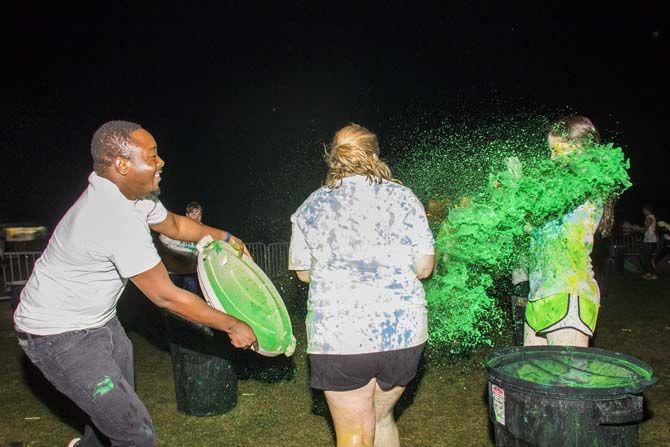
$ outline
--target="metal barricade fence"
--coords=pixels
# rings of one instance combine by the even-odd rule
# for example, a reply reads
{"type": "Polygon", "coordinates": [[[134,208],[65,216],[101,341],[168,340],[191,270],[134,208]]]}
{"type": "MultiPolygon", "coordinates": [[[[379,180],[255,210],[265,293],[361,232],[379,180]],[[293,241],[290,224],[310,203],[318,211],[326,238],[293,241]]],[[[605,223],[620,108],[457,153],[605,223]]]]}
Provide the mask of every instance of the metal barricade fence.
{"type": "Polygon", "coordinates": [[[249,251],[256,264],[262,268],[267,273],[266,263],[267,257],[266,252],[268,247],[262,242],[252,242],[246,244],[249,251]]]}
{"type": "MultiPolygon", "coordinates": [[[[260,242],[246,243],[248,249],[257,265],[262,268],[269,277],[280,277],[288,275],[288,242],[279,242],[267,244],[260,242]]],[[[30,252],[5,252],[2,267],[2,284],[0,284],[0,297],[5,290],[9,282],[27,280],[37,259],[41,256],[41,251],[32,251],[30,252]]],[[[624,234],[620,232],[614,235],[614,244],[622,249],[625,256],[634,256],[639,254],[641,239],[640,234],[624,234]]]]}
{"type": "MultiPolygon", "coordinates": [[[[257,265],[262,268],[267,275],[271,277],[279,277],[288,275],[288,242],[283,242],[266,244],[262,242],[253,242],[246,244],[248,249],[257,265]]],[[[42,252],[38,251],[31,252],[5,252],[2,263],[2,282],[0,285],[0,296],[6,294],[7,284],[16,281],[27,280],[31,273],[36,260],[41,256],[42,252]]]]}
{"type": "Polygon", "coordinates": [[[5,284],[15,281],[27,280],[31,273],[36,260],[40,257],[42,252],[38,251],[32,252],[7,252],[4,254],[2,266],[2,276],[5,284]]]}
{"type": "Polygon", "coordinates": [[[272,243],[268,244],[266,252],[266,268],[264,269],[268,276],[273,277],[288,276],[288,254],[289,242],[280,242],[278,243],[272,243]]]}
{"type": "Polygon", "coordinates": [[[625,256],[632,256],[639,255],[640,251],[640,247],[642,239],[642,235],[633,233],[634,234],[625,234],[622,232],[618,232],[614,234],[613,241],[614,245],[620,248],[625,256]]]}
{"type": "Polygon", "coordinates": [[[5,298],[8,293],[10,283],[18,281],[23,281],[27,280],[31,273],[36,260],[41,256],[42,252],[38,251],[32,251],[30,252],[5,252],[1,260],[2,273],[1,277],[2,281],[0,285],[0,297],[5,298]]]}

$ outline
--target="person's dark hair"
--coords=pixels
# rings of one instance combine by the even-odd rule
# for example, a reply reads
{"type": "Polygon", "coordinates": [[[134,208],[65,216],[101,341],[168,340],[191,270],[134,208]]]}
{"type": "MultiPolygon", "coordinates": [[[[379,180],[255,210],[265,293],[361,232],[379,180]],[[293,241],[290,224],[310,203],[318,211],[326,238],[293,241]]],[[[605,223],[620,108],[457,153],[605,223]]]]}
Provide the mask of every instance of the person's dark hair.
{"type": "Polygon", "coordinates": [[[651,213],[653,213],[654,209],[653,210],[653,205],[649,203],[647,203],[643,205],[643,210],[647,210],[651,213]]]}
{"type": "Polygon", "coordinates": [[[185,210],[185,213],[188,214],[196,210],[200,210],[202,213],[202,207],[199,203],[195,201],[192,201],[188,203],[185,210]]]}
{"type": "Polygon", "coordinates": [[[560,118],[552,124],[549,131],[550,136],[562,138],[571,142],[592,142],[596,143],[600,141],[600,135],[595,125],[588,117],[577,115],[560,118]]]}
{"type": "Polygon", "coordinates": [[[136,146],[130,134],[135,131],[142,128],[139,124],[126,121],[109,121],[98,128],[93,136],[91,144],[91,153],[93,160],[93,168],[97,174],[104,174],[111,165],[116,157],[122,157],[130,160],[132,153],[132,148],[136,146]]]}
{"type": "Polygon", "coordinates": [[[603,212],[599,223],[597,229],[597,234],[604,238],[610,237],[615,224],[615,217],[616,197],[614,196],[605,201],[603,205],[603,212]]]}

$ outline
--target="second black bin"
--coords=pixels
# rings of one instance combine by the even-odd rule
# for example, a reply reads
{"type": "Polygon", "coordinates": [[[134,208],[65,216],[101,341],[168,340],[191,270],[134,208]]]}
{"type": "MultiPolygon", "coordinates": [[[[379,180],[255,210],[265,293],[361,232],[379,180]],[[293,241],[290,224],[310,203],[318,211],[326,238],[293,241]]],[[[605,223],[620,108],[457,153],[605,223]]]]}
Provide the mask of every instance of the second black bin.
{"type": "Polygon", "coordinates": [[[572,446],[633,447],[639,445],[639,424],[643,418],[643,399],[641,393],[655,382],[651,369],[647,364],[629,356],[600,349],[549,346],[545,347],[514,347],[497,350],[487,362],[488,386],[490,417],[495,429],[496,447],[565,447],[572,446]]]}

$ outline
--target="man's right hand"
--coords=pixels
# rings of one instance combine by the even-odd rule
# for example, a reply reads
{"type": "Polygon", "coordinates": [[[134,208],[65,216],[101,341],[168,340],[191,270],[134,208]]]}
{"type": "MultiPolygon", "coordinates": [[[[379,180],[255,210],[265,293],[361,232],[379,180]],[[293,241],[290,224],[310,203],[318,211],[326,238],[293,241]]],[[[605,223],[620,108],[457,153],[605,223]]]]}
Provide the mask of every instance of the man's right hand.
{"type": "Polygon", "coordinates": [[[248,325],[232,316],[219,311],[209,306],[206,302],[187,290],[181,289],[175,286],[170,279],[163,263],[159,262],[156,266],[131,278],[134,284],[155,304],[172,312],[193,323],[205,325],[217,330],[225,331],[229,336],[234,347],[246,349],[255,344],[256,338],[252,330],[248,325]]]}
{"type": "Polygon", "coordinates": [[[227,332],[231,340],[231,342],[236,348],[247,349],[252,346],[256,344],[256,338],[254,334],[252,329],[245,323],[239,320],[232,326],[228,332],[227,332]]]}
{"type": "Polygon", "coordinates": [[[251,259],[253,260],[250,253],[242,240],[233,236],[232,236],[228,242],[228,244],[236,250],[240,254],[240,258],[243,255],[247,256],[251,259]]]}

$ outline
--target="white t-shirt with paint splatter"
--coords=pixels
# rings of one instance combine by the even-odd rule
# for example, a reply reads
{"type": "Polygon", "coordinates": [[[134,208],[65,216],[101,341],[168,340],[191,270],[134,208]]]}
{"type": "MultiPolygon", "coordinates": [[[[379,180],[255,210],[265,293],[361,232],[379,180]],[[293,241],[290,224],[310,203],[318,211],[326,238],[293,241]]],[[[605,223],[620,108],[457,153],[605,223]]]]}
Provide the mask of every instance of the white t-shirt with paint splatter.
{"type": "Polygon", "coordinates": [[[311,270],[307,320],[308,353],[321,354],[353,354],[379,352],[408,348],[422,344],[427,340],[427,311],[423,286],[417,278],[414,263],[415,256],[434,254],[434,240],[422,205],[410,189],[392,182],[370,183],[366,177],[357,175],[344,178],[339,188],[331,189],[323,187],[311,194],[292,216],[292,235],[289,253],[289,270],[311,270]]]}
{"type": "Polygon", "coordinates": [[[23,290],[14,318],[16,329],[36,335],[51,335],[71,331],[101,327],[116,316],[116,304],[127,283],[127,279],[153,268],[161,262],[151,237],[149,226],[163,222],[169,213],[155,196],[130,201],[122,194],[117,186],[109,180],[92,173],[89,177],[88,187],[60,221],[49,241],[48,246],[36,263],[33,271],[23,290]]]}

